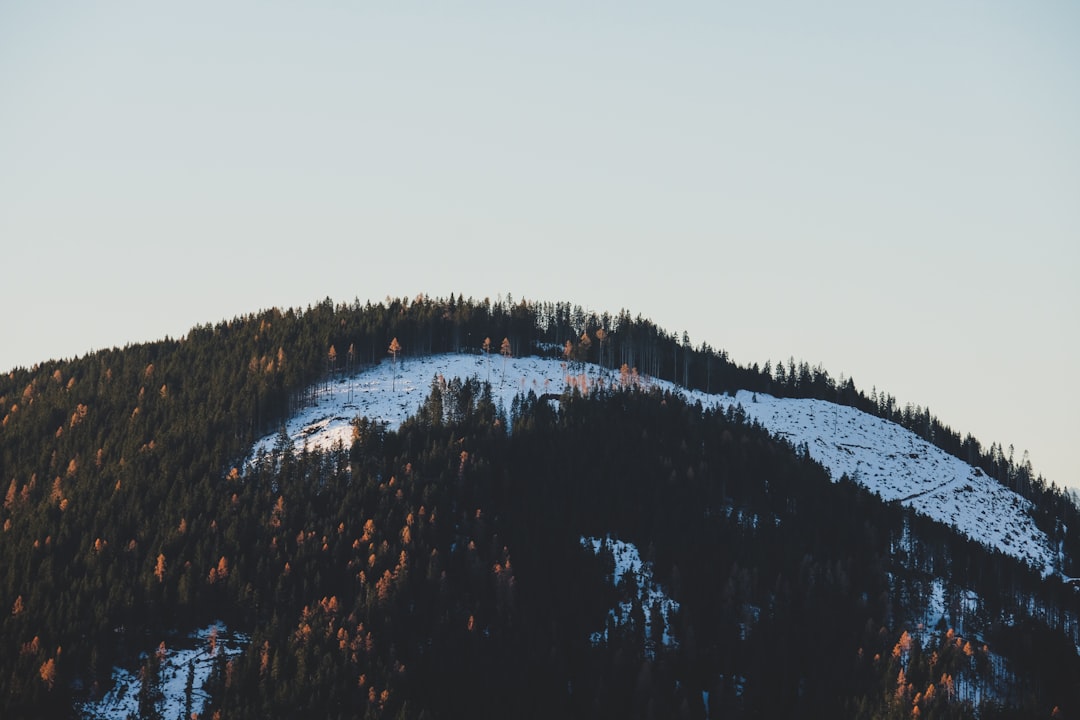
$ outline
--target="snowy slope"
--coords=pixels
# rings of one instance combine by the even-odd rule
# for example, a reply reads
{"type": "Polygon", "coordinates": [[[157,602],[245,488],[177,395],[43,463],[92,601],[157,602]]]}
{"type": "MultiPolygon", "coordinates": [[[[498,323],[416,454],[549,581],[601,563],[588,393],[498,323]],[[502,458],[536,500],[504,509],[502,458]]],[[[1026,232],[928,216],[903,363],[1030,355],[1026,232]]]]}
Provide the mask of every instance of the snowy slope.
{"type": "Polygon", "coordinates": [[[747,416],[796,445],[805,444],[811,456],[827,468],[835,480],[845,474],[887,500],[897,500],[921,513],[956,527],[961,533],[1026,562],[1046,575],[1052,573],[1054,556],[1050,539],[1036,527],[1029,513],[1032,503],[971,466],[898,425],[852,408],[820,400],[780,398],[740,391],[733,400],[743,406],[747,416]]]}
{"type": "MultiPolygon", "coordinates": [[[[202,715],[207,695],[203,688],[210,675],[215,661],[221,656],[228,657],[241,653],[250,639],[244,635],[230,633],[223,624],[218,623],[193,633],[185,640],[162,648],[160,671],[160,698],[155,707],[163,719],[190,717],[188,713],[202,715]]],[[[138,717],[139,699],[142,683],[138,670],[116,667],[113,671],[114,686],[101,700],[81,706],[81,716],[90,720],[111,720],[138,717]]]]}
{"type": "MultiPolygon", "coordinates": [[[[651,658],[655,657],[655,648],[657,641],[666,646],[674,646],[674,639],[671,632],[671,617],[679,610],[679,603],[669,597],[653,577],[651,564],[643,562],[635,545],[609,536],[605,538],[581,538],[582,545],[597,555],[603,549],[611,553],[614,564],[612,583],[619,585],[627,574],[632,575],[637,592],[637,602],[644,612],[645,624],[642,630],[646,643],[646,654],[651,658]],[[652,623],[652,609],[655,605],[658,609],[664,625],[662,637],[656,639],[652,623]]],[[[609,612],[610,620],[616,628],[632,624],[633,602],[625,599],[609,612]]],[[[594,643],[607,642],[608,630],[607,626],[603,631],[595,632],[591,638],[594,643]]]]}
{"type": "MultiPolygon", "coordinates": [[[[1049,537],[1036,527],[1029,514],[1030,502],[970,466],[900,426],[858,410],[821,400],[787,399],[741,391],[733,397],[686,390],[669,382],[642,378],[643,384],[678,393],[692,403],[700,401],[703,407],[724,409],[740,403],[749,418],[796,445],[805,445],[811,457],[826,467],[835,481],[845,474],[886,500],[897,500],[936,520],[952,526],[969,537],[1026,562],[1046,575],[1052,573],[1054,555],[1049,537]]],[[[618,384],[618,373],[597,366],[536,357],[510,358],[454,354],[405,359],[396,366],[388,360],[371,369],[317,388],[315,405],[298,411],[286,424],[286,432],[296,447],[329,448],[339,441],[348,447],[351,434],[350,421],[358,415],[385,422],[393,429],[420,408],[437,374],[447,379],[475,377],[491,383],[496,402],[509,409],[515,395],[533,390],[536,394],[562,392],[571,378],[580,385],[582,378],[589,386],[618,384]]],[[[278,437],[275,433],[257,441],[251,453],[272,450],[278,437]]]]}
{"type": "MultiPolygon", "coordinates": [[[[396,429],[407,418],[416,413],[429,394],[432,382],[438,374],[446,379],[474,377],[491,383],[494,399],[508,411],[516,395],[531,390],[538,395],[549,392],[560,393],[565,388],[568,371],[576,375],[584,371],[590,384],[613,381],[616,375],[598,366],[572,363],[572,367],[561,361],[536,357],[514,358],[459,354],[443,354],[402,360],[396,366],[388,360],[367,371],[316,388],[316,405],[299,410],[286,424],[286,432],[299,450],[306,441],[311,449],[329,449],[340,439],[347,448],[351,442],[351,419],[360,416],[386,423],[390,429],[396,429]]],[[[272,451],[278,434],[271,434],[258,441],[252,449],[253,456],[261,450],[272,451]]]]}

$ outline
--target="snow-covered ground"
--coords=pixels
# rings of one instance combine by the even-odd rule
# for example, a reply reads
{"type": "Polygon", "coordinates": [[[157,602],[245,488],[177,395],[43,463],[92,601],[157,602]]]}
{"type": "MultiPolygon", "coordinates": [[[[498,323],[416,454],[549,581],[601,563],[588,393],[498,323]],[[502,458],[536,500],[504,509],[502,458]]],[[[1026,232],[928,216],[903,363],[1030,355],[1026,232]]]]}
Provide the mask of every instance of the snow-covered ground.
{"type": "MultiPolygon", "coordinates": [[[[674,639],[670,630],[671,616],[678,610],[679,604],[668,596],[653,577],[651,564],[643,562],[635,545],[608,536],[604,538],[581,538],[582,545],[597,555],[604,549],[610,551],[614,559],[614,569],[612,582],[618,585],[628,574],[633,577],[637,588],[637,600],[644,613],[645,623],[643,630],[646,643],[646,652],[652,658],[655,654],[656,639],[652,625],[652,608],[656,605],[664,622],[664,628],[660,643],[666,646],[674,645],[674,639]]],[[[624,600],[608,614],[618,628],[631,622],[632,601],[624,600]]],[[[607,641],[607,628],[592,635],[592,641],[598,643],[607,641]]]]}
{"type": "MultiPolygon", "coordinates": [[[[724,409],[739,403],[749,419],[755,420],[773,433],[807,449],[809,455],[822,464],[836,481],[844,474],[887,500],[896,500],[988,546],[1022,560],[1047,575],[1053,571],[1054,554],[1048,536],[1036,527],[1029,513],[1030,502],[974,468],[896,424],[852,408],[820,400],[776,398],[765,394],[740,391],[733,396],[690,391],[665,381],[641,378],[639,383],[681,394],[691,403],[700,401],[703,407],[724,409]]],[[[562,392],[568,383],[618,385],[619,375],[598,366],[537,357],[509,358],[460,354],[446,354],[404,359],[395,365],[389,359],[367,371],[318,386],[315,405],[300,410],[285,426],[296,447],[329,448],[339,440],[347,447],[351,440],[351,419],[363,415],[394,428],[419,409],[437,375],[449,379],[474,377],[491,383],[495,400],[509,411],[515,395],[533,390],[537,395],[562,392]]],[[[251,453],[273,450],[278,434],[271,434],[256,443],[251,453]]]]}
{"type": "MultiPolygon", "coordinates": [[[[184,640],[171,646],[165,645],[160,665],[160,688],[162,696],[156,707],[162,718],[188,718],[192,712],[202,715],[207,696],[203,688],[210,675],[214,662],[221,656],[227,657],[240,653],[250,640],[245,635],[231,634],[223,624],[216,623],[191,634],[184,640]],[[187,690],[189,679],[191,684],[190,703],[189,707],[187,690]]],[[[114,687],[99,701],[85,704],[81,709],[82,717],[92,720],[118,720],[139,717],[139,696],[142,684],[139,668],[117,668],[113,670],[114,687]]]]}
{"type": "MultiPolygon", "coordinates": [[[[509,411],[515,396],[532,390],[538,396],[548,392],[561,393],[566,386],[568,374],[577,377],[583,373],[590,384],[614,382],[618,375],[599,367],[536,357],[504,358],[499,355],[442,354],[401,360],[396,364],[389,360],[361,373],[317,386],[314,405],[299,410],[286,424],[286,431],[298,450],[307,442],[310,449],[330,449],[339,439],[347,448],[351,443],[351,420],[364,415],[373,421],[386,422],[390,429],[396,429],[406,419],[416,413],[429,394],[433,380],[440,374],[449,382],[452,378],[474,378],[491,383],[494,400],[509,411]]],[[[252,457],[261,450],[272,451],[279,436],[276,432],[263,438],[252,447],[252,457]]]]}
{"type": "Polygon", "coordinates": [[[796,445],[805,444],[808,454],[827,468],[835,481],[844,474],[888,500],[897,500],[921,513],[952,526],[965,535],[1023,561],[1047,575],[1053,572],[1054,554],[1049,536],[1036,527],[1029,513],[1032,503],[972,466],[942,450],[899,425],[852,408],[820,400],[779,398],[740,390],[733,400],[742,404],[747,416],[796,445]]]}
{"type": "Polygon", "coordinates": [[[947,628],[951,628],[957,633],[963,635],[972,630],[966,621],[980,611],[983,603],[978,593],[968,589],[953,589],[951,593],[947,592],[945,580],[939,576],[927,581],[928,586],[924,588],[926,595],[922,613],[912,629],[912,635],[925,643],[932,633],[936,632],[938,624],[943,619],[947,628]]]}

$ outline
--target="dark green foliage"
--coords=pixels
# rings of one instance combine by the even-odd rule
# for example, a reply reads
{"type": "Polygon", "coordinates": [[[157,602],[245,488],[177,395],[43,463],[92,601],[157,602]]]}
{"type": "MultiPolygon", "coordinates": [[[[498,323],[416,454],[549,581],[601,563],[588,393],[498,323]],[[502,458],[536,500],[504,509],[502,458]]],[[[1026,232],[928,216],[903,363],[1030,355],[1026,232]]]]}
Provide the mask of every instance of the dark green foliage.
{"type": "MultiPolygon", "coordinates": [[[[665,333],[643,318],[596,316],[567,305],[464,301],[453,297],[267,312],[193,330],[185,337],[15,370],[0,379],[0,479],[8,490],[0,518],[0,717],[72,715],[73,703],[105,692],[113,664],[144,655],[144,674],[155,674],[155,647],[170,632],[221,619],[253,638],[244,654],[215,668],[212,705],[227,717],[704,717],[707,692],[712,716],[889,717],[901,711],[895,700],[897,668],[889,658],[932,576],[945,575],[984,598],[984,616],[964,618],[1010,665],[997,676],[972,660],[969,681],[998,677],[1010,708],[984,708],[981,718],[1015,709],[1047,716],[1055,703],[1075,713],[1076,653],[1059,628],[1078,612],[1075,592],[894,505],[886,505],[848,481],[830,483],[823,470],[733,412],[708,414],[673,397],[635,391],[520,399],[508,419],[493,405],[489,387],[475,381],[434,384],[428,404],[396,433],[360,419],[354,445],[323,454],[291,449],[244,463],[247,448],[308,399],[308,387],[384,358],[391,338],[398,337],[405,354],[478,349],[485,337],[508,338],[515,353],[560,351],[570,340],[575,359],[627,366],[715,392],[743,388],[869,405],[850,381],[837,388],[823,371],[792,365],[781,379],[665,333]],[[639,628],[653,608],[635,606],[636,628],[612,629],[603,645],[588,638],[605,627],[609,609],[634,593],[605,579],[605,559],[582,550],[580,538],[610,535],[636,544],[681,606],[670,626],[678,645],[649,652],[639,628]],[[1027,620],[1013,628],[996,621],[1004,612],[1027,620]]],[[[1074,558],[1075,504],[1008,459],[986,470],[1023,487],[1074,558]]],[[[941,628],[905,667],[912,684],[933,682],[929,653],[954,653],[941,628]]],[[[898,413],[886,403],[871,410],[944,437],[927,413],[898,413]]],[[[973,708],[941,701],[925,709],[936,717],[971,717],[973,708]]],[[[991,466],[971,442],[958,449],[991,466]]]]}

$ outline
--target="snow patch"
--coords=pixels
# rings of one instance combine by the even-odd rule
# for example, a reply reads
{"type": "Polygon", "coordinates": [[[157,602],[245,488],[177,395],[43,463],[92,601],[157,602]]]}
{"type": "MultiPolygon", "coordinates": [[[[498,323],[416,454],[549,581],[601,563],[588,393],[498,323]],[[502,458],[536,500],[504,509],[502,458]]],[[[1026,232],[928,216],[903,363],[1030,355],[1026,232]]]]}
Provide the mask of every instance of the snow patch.
{"type": "MultiPolygon", "coordinates": [[[[475,378],[491,385],[494,402],[508,412],[516,396],[534,392],[538,397],[546,393],[562,394],[571,379],[578,385],[583,381],[590,387],[609,385],[617,380],[618,374],[595,365],[532,356],[517,358],[450,353],[406,359],[395,364],[388,360],[357,374],[313,387],[314,404],[297,411],[285,424],[285,432],[298,451],[306,444],[311,449],[330,450],[339,439],[346,448],[352,443],[351,423],[354,418],[365,417],[376,423],[385,423],[388,429],[396,429],[408,418],[416,414],[430,393],[432,381],[441,374],[446,380],[475,378]]],[[[281,433],[274,433],[261,438],[252,448],[251,455],[272,451],[281,433]]]]}
{"type": "MultiPolygon", "coordinates": [[[[632,624],[632,611],[635,599],[641,608],[645,618],[643,630],[646,644],[646,656],[655,658],[655,648],[658,640],[661,645],[671,647],[677,645],[670,629],[672,615],[679,610],[679,603],[669,597],[654,579],[651,563],[643,562],[635,545],[608,536],[604,538],[581,538],[582,545],[596,554],[606,551],[611,553],[614,560],[613,584],[620,585],[630,578],[637,591],[637,597],[622,601],[610,611],[609,618],[616,628],[632,624]],[[657,607],[664,626],[661,638],[656,638],[656,630],[653,626],[653,607],[657,607]]],[[[607,642],[608,627],[602,631],[594,633],[590,639],[595,643],[607,642]]]]}
{"type": "MultiPolygon", "coordinates": [[[[192,712],[202,715],[208,696],[204,689],[215,662],[222,657],[226,658],[241,653],[250,640],[246,635],[230,633],[224,624],[216,623],[190,634],[172,647],[166,646],[160,662],[160,683],[161,697],[156,704],[159,715],[164,718],[187,718],[192,712]],[[190,698],[187,690],[189,681],[191,686],[190,698]]],[[[92,720],[120,720],[139,716],[139,697],[142,687],[140,671],[117,667],[112,671],[113,687],[101,700],[84,704],[81,708],[82,717],[92,720]]],[[[139,662],[145,661],[147,656],[143,655],[139,662]]]]}

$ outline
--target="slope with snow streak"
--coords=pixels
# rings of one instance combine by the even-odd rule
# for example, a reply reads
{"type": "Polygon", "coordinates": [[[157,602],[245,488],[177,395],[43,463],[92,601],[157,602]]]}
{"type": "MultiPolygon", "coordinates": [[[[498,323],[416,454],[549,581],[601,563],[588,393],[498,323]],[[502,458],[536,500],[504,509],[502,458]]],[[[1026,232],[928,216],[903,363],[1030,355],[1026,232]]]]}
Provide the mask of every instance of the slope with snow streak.
{"type": "MultiPolygon", "coordinates": [[[[595,555],[604,550],[610,553],[614,563],[611,582],[617,586],[621,584],[627,574],[632,576],[637,593],[636,599],[644,614],[644,625],[641,629],[646,642],[646,655],[654,660],[657,643],[670,648],[676,644],[671,631],[672,616],[679,610],[679,603],[669,597],[653,577],[652,565],[642,560],[636,545],[609,536],[605,538],[581,538],[581,544],[595,555]],[[656,630],[653,626],[653,608],[657,608],[663,621],[663,629],[660,637],[656,637],[656,630]]],[[[609,617],[614,627],[624,627],[633,625],[633,601],[624,600],[609,611],[609,617]]],[[[591,635],[592,643],[608,642],[608,627],[591,635]]]]}
{"type": "MultiPolygon", "coordinates": [[[[741,390],[734,396],[691,391],[669,382],[642,378],[641,383],[681,395],[690,403],[701,402],[703,407],[723,409],[741,404],[748,418],[795,445],[805,445],[810,456],[827,468],[834,480],[846,475],[887,500],[896,500],[990,547],[1024,561],[1046,575],[1053,572],[1054,555],[1049,537],[1036,527],[1029,513],[1031,503],[981,472],[898,425],[856,409],[821,400],[780,398],[741,390]]],[[[495,402],[508,409],[518,393],[562,393],[569,377],[584,378],[589,386],[617,384],[619,374],[598,366],[537,357],[508,358],[458,354],[446,354],[407,359],[396,366],[388,360],[359,374],[319,387],[315,405],[299,410],[286,424],[286,433],[295,446],[328,449],[338,441],[349,446],[352,419],[362,415],[395,428],[420,408],[436,375],[449,379],[474,377],[491,383],[495,402]]],[[[274,449],[276,433],[256,442],[251,454],[274,449]]]]}
{"type": "MultiPolygon", "coordinates": [[[[166,719],[201,716],[208,696],[204,687],[211,674],[214,662],[223,655],[227,658],[241,653],[250,640],[247,635],[230,632],[223,623],[218,622],[194,633],[169,647],[164,644],[161,658],[158,690],[160,694],[154,708],[159,716],[166,719]]],[[[80,716],[88,720],[121,720],[138,717],[142,682],[139,671],[117,667],[113,671],[114,686],[100,700],[86,703],[80,707],[80,716]]]]}
{"type": "Polygon", "coordinates": [[[796,445],[805,445],[809,455],[826,467],[835,481],[845,474],[888,501],[897,500],[921,513],[952,526],[965,535],[1022,560],[1046,575],[1053,573],[1054,559],[1051,542],[1030,517],[1031,503],[972,466],[938,448],[899,425],[853,408],[819,400],[779,398],[740,390],[732,401],[742,405],[748,417],[796,445]]]}

